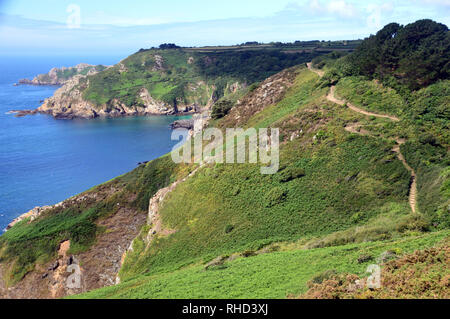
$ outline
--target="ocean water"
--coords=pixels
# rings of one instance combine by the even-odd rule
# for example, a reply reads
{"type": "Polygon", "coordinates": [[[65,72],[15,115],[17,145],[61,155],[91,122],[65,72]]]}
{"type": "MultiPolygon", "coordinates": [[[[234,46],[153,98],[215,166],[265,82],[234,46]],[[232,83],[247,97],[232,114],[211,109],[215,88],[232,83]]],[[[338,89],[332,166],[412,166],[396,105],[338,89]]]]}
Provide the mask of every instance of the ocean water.
{"type": "Polygon", "coordinates": [[[82,62],[107,65],[118,63],[122,57],[101,57],[17,58],[1,57],[0,62],[0,233],[13,219],[35,207],[54,204],[129,171],[136,167],[138,162],[149,161],[169,152],[177,142],[171,140],[169,124],[180,117],[155,116],[151,117],[133,117],[114,119],[76,120],[70,121],[56,120],[46,115],[38,115],[16,118],[7,112],[14,109],[33,109],[39,106],[41,100],[51,96],[58,87],[36,86],[13,86],[19,79],[47,72],[53,67],[72,66],[82,62]]]}

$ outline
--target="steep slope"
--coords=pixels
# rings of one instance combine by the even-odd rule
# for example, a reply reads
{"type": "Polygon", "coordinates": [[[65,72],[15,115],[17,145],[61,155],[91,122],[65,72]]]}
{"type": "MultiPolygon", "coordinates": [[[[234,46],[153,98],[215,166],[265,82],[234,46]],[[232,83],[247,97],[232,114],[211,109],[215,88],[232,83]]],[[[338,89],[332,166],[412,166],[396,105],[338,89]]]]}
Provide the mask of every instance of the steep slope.
{"type": "MultiPolygon", "coordinates": [[[[415,250],[435,247],[440,248],[449,235],[448,231],[440,233],[435,233],[393,241],[354,244],[318,249],[304,249],[301,244],[296,246],[285,243],[273,246],[271,250],[262,251],[252,256],[235,256],[214,267],[206,269],[204,265],[195,265],[172,272],[150,276],[142,276],[118,285],[75,296],[72,298],[91,299],[165,299],[169,298],[194,299],[226,299],[230,298],[259,299],[279,299],[290,298],[306,293],[310,282],[316,278],[322,278],[323,274],[352,273],[362,278],[369,276],[366,272],[368,266],[376,262],[379,257],[389,252],[398,256],[411,253],[415,250]]],[[[418,271],[414,274],[422,279],[422,288],[414,283],[402,281],[402,285],[397,286],[395,281],[390,281],[387,290],[409,286],[411,290],[418,288],[414,296],[422,293],[421,298],[444,298],[448,292],[448,265],[442,259],[432,265],[426,266],[431,272],[418,271]],[[440,288],[430,291],[423,289],[428,283],[427,274],[433,275],[432,287],[440,288]],[[436,293],[433,297],[432,292],[436,293]]],[[[368,298],[408,296],[405,294],[385,294],[381,291],[360,296],[368,298]]],[[[319,295],[323,298],[333,298],[332,293],[319,295]]],[[[415,262],[406,257],[413,269],[415,262]]],[[[402,269],[401,274],[409,275],[410,273],[402,269]]],[[[355,290],[353,296],[361,298],[355,290]]],[[[311,298],[312,291],[305,297],[311,298]]],[[[348,287],[343,285],[344,290],[348,287]]],[[[333,291],[328,289],[328,293],[333,291]]]]}

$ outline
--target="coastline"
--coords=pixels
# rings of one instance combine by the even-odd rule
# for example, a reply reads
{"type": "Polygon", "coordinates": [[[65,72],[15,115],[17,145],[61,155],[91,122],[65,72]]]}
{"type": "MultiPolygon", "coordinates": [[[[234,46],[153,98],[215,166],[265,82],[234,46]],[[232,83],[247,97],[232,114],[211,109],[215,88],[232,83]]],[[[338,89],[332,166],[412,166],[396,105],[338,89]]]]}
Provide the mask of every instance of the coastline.
{"type": "Polygon", "coordinates": [[[116,118],[135,117],[158,116],[163,116],[167,117],[172,116],[193,116],[197,114],[201,114],[203,112],[190,112],[168,113],[167,114],[161,113],[149,113],[145,112],[127,113],[119,113],[121,114],[113,113],[106,116],[103,114],[100,115],[96,114],[92,117],[85,117],[72,114],[62,115],[54,115],[49,111],[40,111],[39,108],[32,110],[10,110],[4,114],[15,114],[15,117],[22,117],[30,115],[34,115],[39,114],[48,115],[58,120],[71,120],[82,119],[86,120],[95,119],[111,119],[116,118]]]}

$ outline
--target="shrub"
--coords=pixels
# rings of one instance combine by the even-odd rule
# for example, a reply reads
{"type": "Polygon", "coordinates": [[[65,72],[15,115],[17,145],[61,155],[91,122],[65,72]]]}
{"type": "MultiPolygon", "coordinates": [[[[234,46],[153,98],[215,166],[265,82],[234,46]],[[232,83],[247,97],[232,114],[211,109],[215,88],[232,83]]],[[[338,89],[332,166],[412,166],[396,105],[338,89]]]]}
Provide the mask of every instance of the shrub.
{"type": "Polygon", "coordinates": [[[211,115],[213,119],[219,119],[227,115],[232,108],[233,107],[233,103],[230,101],[226,99],[224,99],[219,101],[213,105],[212,113],[211,115]]]}
{"type": "Polygon", "coordinates": [[[337,274],[336,270],[327,270],[323,272],[315,275],[308,283],[309,288],[310,287],[315,284],[321,284],[325,281],[336,276],[337,274]]]}

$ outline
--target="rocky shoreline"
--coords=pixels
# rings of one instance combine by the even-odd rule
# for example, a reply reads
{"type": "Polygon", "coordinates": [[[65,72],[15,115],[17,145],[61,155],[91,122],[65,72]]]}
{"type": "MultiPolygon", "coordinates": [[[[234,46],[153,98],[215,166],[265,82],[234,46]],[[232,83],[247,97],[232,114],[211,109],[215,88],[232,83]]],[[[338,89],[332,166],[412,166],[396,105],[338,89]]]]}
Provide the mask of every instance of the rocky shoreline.
{"type": "Polygon", "coordinates": [[[10,229],[15,225],[20,222],[29,218],[30,218],[30,222],[34,221],[37,218],[45,211],[52,208],[53,208],[60,204],[52,206],[36,207],[26,213],[23,214],[16,218],[10,223],[8,225],[5,230],[6,232],[10,229]]]}

